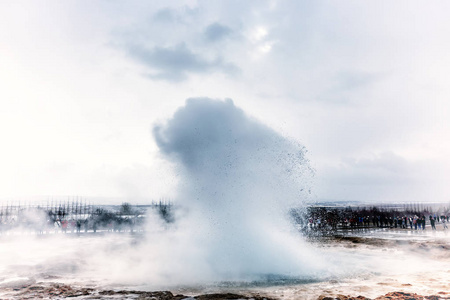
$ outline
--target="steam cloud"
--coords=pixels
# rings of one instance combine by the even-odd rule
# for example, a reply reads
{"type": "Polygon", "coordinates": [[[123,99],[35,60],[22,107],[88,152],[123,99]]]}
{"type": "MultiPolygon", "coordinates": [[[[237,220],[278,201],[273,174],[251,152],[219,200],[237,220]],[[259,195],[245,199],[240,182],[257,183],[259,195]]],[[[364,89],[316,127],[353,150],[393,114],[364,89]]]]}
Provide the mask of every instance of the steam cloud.
{"type": "Polygon", "coordinates": [[[153,133],[162,154],[177,166],[180,180],[175,221],[169,226],[157,216],[149,216],[144,238],[127,235],[83,235],[65,234],[51,235],[44,239],[19,236],[0,249],[0,273],[14,281],[0,281],[0,285],[21,284],[21,280],[39,280],[48,276],[62,276],[68,280],[74,276],[100,285],[115,286],[128,284],[137,289],[164,289],[182,285],[193,286],[204,285],[213,286],[218,282],[247,282],[271,280],[275,274],[276,278],[315,279],[323,277],[324,265],[321,259],[315,255],[291,226],[286,212],[292,205],[299,206],[307,194],[308,182],[312,173],[304,154],[304,148],[285,138],[263,124],[249,117],[230,100],[220,101],[203,98],[189,100],[164,124],[154,127],[153,133]],[[21,268],[11,262],[21,262],[21,268]]]}
{"type": "MultiPolygon", "coordinates": [[[[165,124],[154,127],[154,136],[162,154],[177,166],[180,179],[175,220],[170,226],[157,216],[149,216],[145,236],[124,234],[88,235],[63,234],[37,235],[3,235],[0,250],[0,288],[18,288],[37,282],[58,281],[93,285],[102,290],[127,286],[136,290],[153,290],[178,289],[189,292],[197,289],[209,291],[220,290],[227,284],[241,284],[253,287],[260,283],[270,286],[295,283],[304,279],[316,281],[345,278],[364,281],[364,285],[371,284],[375,291],[380,286],[377,274],[386,274],[387,278],[397,278],[399,282],[406,282],[422,271],[424,262],[433,270],[442,266],[442,260],[434,260],[434,254],[418,252],[415,248],[410,252],[401,252],[401,261],[396,253],[367,248],[356,249],[337,246],[321,248],[307,245],[288,223],[287,210],[293,205],[298,206],[307,195],[308,182],[312,172],[304,155],[304,148],[285,138],[263,124],[249,117],[230,100],[221,101],[205,99],[190,99],[165,124]],[[375,274],[374,280],[367,282],[375,274]],[[431,259],[424,261],[426,255],[431,259]]],[[[38,223],[42,218],[39,211],[28,211],[27,219],[38,223]]],[[[325,282],[324,289],[330,285],[325,282]]]]}
{"type": "MultiPolygon", "coordinates": [[[[305,191],[312,173],[308,163],[304,156],[304,148],[280,135],[270,128],[246,115],[243,111],[235,106],[232,100],[220,101],[204,98],[192,98],[187,100],[185,106],[179,109],[166,124],[155,126],[153,132],[156,141],[162,153],[178,166],[181,179],[178,202],[189,209],[189,214],[178,220],[179,230],[183,230],[189,241],[184,247],[189,248],[195,247],[199,255],[195,257],[187,255],[184,260],[204,267],[203,271],[210,280],[246,280],[274,274],[284,276],[300,276],[314,273],[314,268],[307,262],[311,260],[311,255],[297,233],[292,234],[286,211],[292,203],[298,207],[306,196],[305,191]]],[[[319,265],[316,259],[315,266],[319,265]]]]}

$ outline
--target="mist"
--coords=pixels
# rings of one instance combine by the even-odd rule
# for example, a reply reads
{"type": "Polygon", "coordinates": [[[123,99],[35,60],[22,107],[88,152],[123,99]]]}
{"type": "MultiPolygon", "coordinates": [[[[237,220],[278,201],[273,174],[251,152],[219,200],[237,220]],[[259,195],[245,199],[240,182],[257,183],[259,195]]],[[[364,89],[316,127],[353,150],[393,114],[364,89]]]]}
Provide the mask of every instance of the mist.
{"type": "MultiPolygon", "coordinates": [[[[305,155],[306,148],[282,136],[267,126],[246,114],[229,99],[224,101],[205,98],[193,98],[187,100],[184,106],[179,108],[170,119],[153,127],[153,136],[159,148],[161,157],[174,167],[179,184],[174,201],[173,222],[168,223],[150,210],[144,232],[135,237],[131,235],[108,235],[97,238],[86,235],[65,234],[59,237],[48,236],[33,236],[14,238],[5,257],[21,255],[20,261],[32,260],[25,264],[26,271],[17,273],[13,265],[8,272],[18,278],[37,270],[45,277],[53,274],[80,277],[105,284],[125,284],[159,288],[184,285],[216,284],[220,282],[244,282],[263,281],[269,278],[315,278],[326,268],[322,261],[304,241],[299,233],[289,221],[289,208],[301,206],[308,197],[313,172],[305,155]],[[16,249],[33,248],[35,253],[29,258],[25,252],[16,249]]],[[[35,273],[27,277],[37,278],[35,273]]]]}
{"type": "MultiPolygon", "coordinates": [[[[178,109],[170,120],[153,128],[153,134],[161,152],[166,158],[177,166],[180,184],[176,203],[189,211],[179,220],[177,226],[182,228],[189,237],[189,246],[197,248],[201,255],[197,258],[196,265],[204,265],[210,278],[218,280],[247,280],[270,275],[285,276],[311,276],[316,268],[310,263],[312,254],[297,232],[293,232],[288,216],[289,207],[299,207],[307,199],[313,172],[305,156],[306,152],[304,147],[282,136],[262,123],[248,116],[229,99],[222,101],[205,98],[192,98],[187,100],[185,106],[178,109]]],[[[191,261],[195,259],[186,254],[185,260],[191,261]]],[[[320,265],[318,259],[314,266],[320,265]]]]}
{"type": "MultiPolygon", "coordinates": [[[[148,209],[144,230],[136,232],[125,231],[115,234],[106,231],[94,233],[58,232],[58,228],[31,231],[45,217],[40,210],[28,210],[26,217],[35,225],[16,229],[16,233],[2,234],[2,246],[0,250],[0,288],[14,289],[33,284],[57,282],[86,285],[101,289],[131,288],[145,290],[181,290],[193,294],[195,290],[211,291],[215,289],[265,286],[271,288],[281,285],[291,286],[301,283],[318,283],[321,288],[335,282],[338,287],[341,280],[360,282],[374,290],[373,294],[381,292],[377,284],[379,273],[408,279],[409,274],[420,273],[425,260],[433,269],[441,264],[440,260],[433,261],[432,252],[424,252],[415,246],[396,249],[392,243],[381,247],[347,244],[306,242],[298,230],[290,222],[289,209],[306,206],[314,173],[306,156],[306,148],[280,134],[248,115],[230,100],[216,100],[205,98],[188,99],[166,122],[155,125],[152,132],[163,159],[174,168],[179,184],[174,201],[174,209],[169,220],[161,217],[156,210],[148,209]],[[422,259],[424,254],[431,256],[426,260],[422,259]]],[[[358,234],[378,237],[375,233],[364,232],[358,234]]]]}

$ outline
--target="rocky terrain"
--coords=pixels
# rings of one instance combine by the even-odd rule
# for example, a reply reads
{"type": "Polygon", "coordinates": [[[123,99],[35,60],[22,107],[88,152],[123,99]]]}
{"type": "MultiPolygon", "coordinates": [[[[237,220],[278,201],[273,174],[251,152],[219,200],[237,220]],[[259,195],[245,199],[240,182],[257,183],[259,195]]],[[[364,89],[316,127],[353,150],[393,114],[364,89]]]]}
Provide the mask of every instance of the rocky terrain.
{"type": "MultiPolygon", "coordinates": [[[[62,299],[66,298],[77,299],[137,299],[142,300],[146,299],[157,300],[176,300],[187,299],[208,300],[243,299],[266,300],[273,300],[277,298],[259,294],[214,293],[191,296],[175,294],[169,291],[156,291],[152,292],[144,291],[122,290],[99,290],[92,288],[85,288],[56,283],[46,284],[35,284],[25,285],[8,288],[3,293],[2,299],[62,299]]],[[[431,295],[425,296],[414,293],[398,292],[391,292],[375,298],[369,298],[361,296],[338,295],[334,297],[320,295],[316,300],[439,300],[450,299],[450,293],[446,292],[440,292],[436,295],[431,295]]],[[[296,299],[307,299],[300,297],[296,299]]]]}

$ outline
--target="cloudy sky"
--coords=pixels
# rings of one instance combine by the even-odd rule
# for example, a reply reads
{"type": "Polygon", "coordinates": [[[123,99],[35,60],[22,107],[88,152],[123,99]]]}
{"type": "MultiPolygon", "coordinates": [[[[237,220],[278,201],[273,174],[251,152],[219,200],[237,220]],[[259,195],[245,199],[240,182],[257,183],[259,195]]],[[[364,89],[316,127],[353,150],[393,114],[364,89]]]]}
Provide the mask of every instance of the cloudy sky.
{"type": "Polygon", "coordinates": [[[316,171],[312,193],[318,199],[378,201],[450,201],[448,186],[450,182],[450,88],[448,72],[450,68],[450,3],[445,1],[133,1],[10,1],[0,2],[0,198],[13,197],[77,195],[85,197],[136,197],[152,199],[172,197],[177,181],[176,168],[161,157],[151,133],[152,126],[169,118],[189,97],[230,98],[248,114],[306,147],[311,164],[316,171]]]}

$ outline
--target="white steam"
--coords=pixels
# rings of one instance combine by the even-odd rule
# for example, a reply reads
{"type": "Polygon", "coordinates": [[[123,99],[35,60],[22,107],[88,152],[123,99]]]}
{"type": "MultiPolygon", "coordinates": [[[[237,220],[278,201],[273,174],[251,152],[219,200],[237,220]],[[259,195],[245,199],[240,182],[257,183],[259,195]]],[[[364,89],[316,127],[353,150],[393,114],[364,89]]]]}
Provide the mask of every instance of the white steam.
{"type": "MultiPolygon", "coordinates": [[[[284,295],[292,294],[292,299],[308,297],[308,291],[315,300],[325,291],[366,294],[374,297],[391,290],[404,290],[405,284],[416,292],[421,288],[428,293],[430,285],[436,290],[444,290],[448,283],[448,256],[444,253],[449,240],[444,230],[438,236],[448,239],[435,245],[435,232],[405,232],[405,238],[417,241],[401,248],[397,242],[375,247],[364,244],[338,243],[310,246],[303,242],[298,232],[293,232],[287,216],[287,211],[291,205],[299,206],[307,196],[308,182],[312,174],[302,148],[257,121],[250,118],[229,100],[224,102],[207,99],[190,99],[167,123],[154,128],[154,135],[163,155],[178,166],[180,181],[174,223],[167,224],[157,214],[148,216],[146,232],[113,234],[109,233],[54,233],[55,229],[42,233],[40,220],[46,219],[40,210],[30,210],[24,213],[30,222],[20,226],[16,233],[0,231],[0,298],[11,298],[3,294],[30,284],[55,281],[109,289],[181,290],[193,294],[195,290],[222,290],[224,286],[241,287],[267,284],[274,295],[282,288],[284,295]],[[296,284],[303,279],[324,281],[299,288],[296,284]],[[286,287],[272,287],[282,282],[286,287]]],[[[375,232],[368,236],[378,237],[375,232]]],[[[387,233],[379,231],[380,237],[387,233]]]]}
{"type": "Polygon", "coordinates": [[[189,242],[184,247],[197,249],[194,255],[187,252],[182,254],[183,261],[203,267],[211,280],[237,280],[254,279],[260,276],[274,275],[289,276],[310,276],[314,273],[307,247],[297,234],[292,234],[287,212],[290,205],[300,206],[307,195],[305,191],[312,172],[304,155],[304,148],[280,135],[261,123],[249,117],[230,100],[224,102],[203,98],[187,99],[186,105],[178,110],[164,126],[155,126],[154,135],[161,152],[178,165],[181,178],[178,203],[189,208],[189,215],[178,220],[178,230],[184,230],[189,242]]]}
{"type": "Polygon", "coordinates": [[[174,223],[167,224],[157,216],[149,216],[146,231],[137,235],[121,234],[57,234],[25,236],[12,240],[0,252],[4,268],[0,274],[0,286],[5,278],[27,278],[38,281],[57,276],[57,280],[81,280],[100,285],[110,284],[110,286],[131,285],[149,289],[162,289],[182,285],[196,286],[221,282],[249,282],[273,278],[304,279],[323,277],[324,266],[289,223],[288,210],[292,205],[299,206],[308,195],[307,191],[312,172],[304,155],[304,148],[283,137],[263,124],[249,117],[230,100],[222,101],[207,99],[190,99],[164,125],[154,126],[154,136],[162,154],[177,166],[180,178],[174,223]]]}

